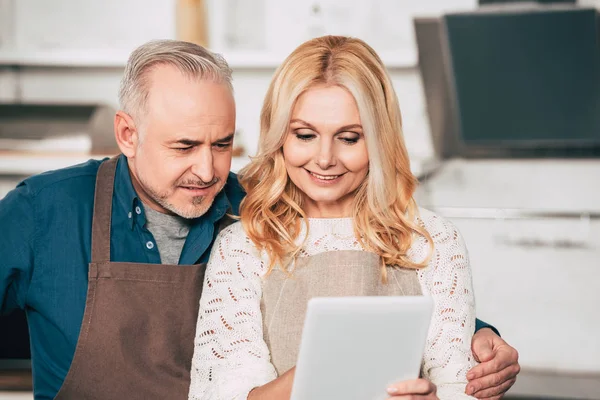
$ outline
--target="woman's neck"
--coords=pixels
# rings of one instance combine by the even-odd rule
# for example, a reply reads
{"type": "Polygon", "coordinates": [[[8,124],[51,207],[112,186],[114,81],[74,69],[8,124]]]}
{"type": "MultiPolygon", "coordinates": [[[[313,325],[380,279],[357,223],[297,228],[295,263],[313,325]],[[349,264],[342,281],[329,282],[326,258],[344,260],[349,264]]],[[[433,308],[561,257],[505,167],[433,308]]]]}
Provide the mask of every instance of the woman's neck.
{"type": "Polygon", "coordinates": [[[304,210],[308,218],[325,218],[329,219],[336,218],[343,218],[352,217],[352,201],[339,201],[329,202],[313,201],[312,199],[304,202],[304,210]]]}

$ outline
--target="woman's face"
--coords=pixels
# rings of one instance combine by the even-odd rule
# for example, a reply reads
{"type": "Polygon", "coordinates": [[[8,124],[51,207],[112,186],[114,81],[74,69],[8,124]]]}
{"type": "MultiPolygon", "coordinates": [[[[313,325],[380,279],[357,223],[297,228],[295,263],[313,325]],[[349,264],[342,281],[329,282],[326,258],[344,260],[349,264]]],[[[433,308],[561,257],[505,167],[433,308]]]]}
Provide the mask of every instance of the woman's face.
{"type": "Polygon", "coordinates": [[[298,99],[292,113],[289,130],[283,148],[286,169],[291,180],[304,194],[304,210],[309,217],[350,217],[353,198],[356,190],[366,177],[369,165],[369,158],[357,105],[352,95],[345,89],[338,86],[315,86],[302,94],[298,99]]]}

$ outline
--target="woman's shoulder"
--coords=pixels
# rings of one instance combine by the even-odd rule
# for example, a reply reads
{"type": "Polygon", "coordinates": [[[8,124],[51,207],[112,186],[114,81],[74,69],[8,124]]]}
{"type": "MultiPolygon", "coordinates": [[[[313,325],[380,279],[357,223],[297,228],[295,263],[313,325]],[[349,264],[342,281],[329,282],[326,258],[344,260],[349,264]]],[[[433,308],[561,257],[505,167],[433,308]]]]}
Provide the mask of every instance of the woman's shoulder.
{"type": "Polygon", "coordinates": [[[416,216],[416,222],[428,232],[435,244],[442,242],[450,238],[458,239],[460,236],[460,232],[453,222],[446,218],[426,208],[419,207],[416,216]]]}
{"type": "Polygon", "coordinates": [[[220,231],[219,234],[220,237],[238,237],[247,236],[244,231],[243,226],[240,220],[238,220],[229,224],[220,231]]]}
{"type": "Polygon", "coordinates": [[[264,272],[265,268],[265,260],[262,253],[258,250],[245,231],[242,223],[237,221],[222,229],[216,239],[211,250],[211,254],[209,263],[215,268],[236,269],[245,276],[249,276],[248,273],[258,276],[264,272]]]}
{"type": "Polygon", "coordinates": [[[221,230],[215,241],[215,246],[219,248],[225,248],[230,251],[234,251],[247,252],[253,255],[258,254],[256,247],[247,234],[241,221],[236,221],[221,230]]]}
{"type": "MultiPolygon", "coordinates": [[[[426,230],[433,242],[434,252],[446,254],[452,252],[461,254],[465,252],[463,240],[459,230],[452,221],[430,210],[419,207],[415,216],[415,221],[418,225],[426,230]]],[[[419,235],[414,241],[410,251],[411,257],[414,261],[424,260],[430,252],[431,247],[429,242],[429,238],[419,235]]]]}

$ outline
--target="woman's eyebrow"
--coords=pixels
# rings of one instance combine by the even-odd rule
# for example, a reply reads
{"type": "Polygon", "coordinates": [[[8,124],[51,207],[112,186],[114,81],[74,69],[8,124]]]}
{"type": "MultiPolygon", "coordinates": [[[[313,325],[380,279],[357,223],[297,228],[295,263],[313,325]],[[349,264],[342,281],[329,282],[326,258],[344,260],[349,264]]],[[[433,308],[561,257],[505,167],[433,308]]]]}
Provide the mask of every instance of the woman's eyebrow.
{"type": "Polygon", "coordinates": [[[340,128],[339,128],[337,132],[341,132],[346,131],[353,129],[358,129],[363,130],[362,125],[358,124],[352,124],[344,126],[340,128]]]}
{"type": "Polygon", "coordinates": [[[311,124],[303,120],[299,119],[292,119],[291,121],[290,119],[290,124],[295,123],[299,123],[311,129],[316,131],[317,129],[311,124]]]}
{"type": "MultiPolygon", "coordinates": [[[[337,133],[353,129],[363,129],[362,125],[358,124],[349,124],[351,125],[346,125],[341,127],[336,131],[337,133]]],[[[311,124],[303,120],[299,119],[292,119],[291,121],[290,119],[290,124],[295,123],[299,123],[313,130],[317,131],[317,130],[314,125],[311,124]]]]}

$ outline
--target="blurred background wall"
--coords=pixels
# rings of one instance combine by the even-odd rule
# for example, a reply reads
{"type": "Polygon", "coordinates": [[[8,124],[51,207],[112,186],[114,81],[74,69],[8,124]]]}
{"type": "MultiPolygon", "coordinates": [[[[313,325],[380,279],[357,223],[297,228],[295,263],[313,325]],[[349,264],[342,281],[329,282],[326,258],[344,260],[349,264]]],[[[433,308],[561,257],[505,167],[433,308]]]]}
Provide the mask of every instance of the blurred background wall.
{"type": "MultiPolygon", "coordinates": [[[[592,115],[600,115],[597,87],[598,25],[590,19],[600,0],[581,0],[552,4],[474,0],[309,0],[0,0],[0,198],[25,176],[116,153],[111,127],[119,82],[130,50],[151,39],[177,38],[198,42],[224,55],[233,69],[237,114],[236,156],[231,167],[236,172],[257,149],[260,107],[271,76],[287,54],[304,40],[327,33],[352,35],[364,39],[379,52],[393,80],[402,108],[405,135],[414,172],[422,181],[417,197],[420,203],[452,219],[465,236],[471,255],[479,317],[497,326],[506,340],[520,351],[523,372],[511,393],[515,397],[600,399],[600,348],[598,315],[600,268],[600,196],[599,127],[592,115]],[[548,136],[549,119],[520,116],[505,113],[504,107],[523,97],[508,91],[503,102],[487,102],[483,90],[500,90],[481,82],[500,82],[498,72],[529,64],[545,56],[545,66],[560,65],[560,89],[592,87],[585,97],[577,91],[568,103],[551,103],[559,110],[569,108],[572,112],[558,118],[568,126],[548,136]],[[526,14],[527,18],[560,18],[562,32],[543,20],[534,39],[547,44],[538,54],[509,53],[520,46],[519,37],[503,40],[493,29],[515,31],[510,24],[526,14]],[[530,130],[497,133],[498,121],[531,122],[530,130]],[[490,59],[502,51],[512,63],[493,69],[490,59]],[[568,21],[575,9],[582,11],[583,25],[568,21]],[[575,61],[563,64],[570,44],[581,49],[567,58],[575,61]],[[576,130],[569,128],[585,117],[591,119],[576,130]],[[484,115],[476,106],[487,106],[494,113],[484,115]],[[471,60],[483,60],[474,68],[471,60]]],[[[24,356],[0,338],[0,362],[24,356]]],[[[18,321],[0,320],[0,333],[16,335],[18,321]]],[[[525,76],[544,76],[552,69],[538,66],[525,76]]],[[[534,99],[560,97],[552,91],[532,94],[534,99]]],[[[521,103],[516,109],[529,109],[521,103]]]]}

